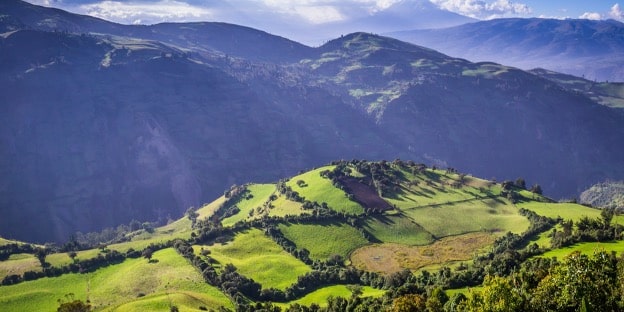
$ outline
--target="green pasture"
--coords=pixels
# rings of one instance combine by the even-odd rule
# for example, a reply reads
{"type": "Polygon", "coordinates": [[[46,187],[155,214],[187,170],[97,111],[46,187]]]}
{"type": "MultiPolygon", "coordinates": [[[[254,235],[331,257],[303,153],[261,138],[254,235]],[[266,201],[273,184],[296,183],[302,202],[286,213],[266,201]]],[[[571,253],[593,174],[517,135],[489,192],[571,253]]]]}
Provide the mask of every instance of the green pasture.
{"type": "Polygon", "coordinates": [[[363,213],[363,208],[357,203],[348,199],[345,192],[333,186],[330,180],[321,177],[320,172],[324,170],[333,170],[336,166],[325,166],[302,174],[291,178],[286,184],[296,191],[307,200],[312,202],[316,201],[320,204],[324,202],[332,209],[341,212],[345,212],[355,214],[363,213]],[[301,187],[296,183],[301,179],[306,184],[301,187]]]}
{"type": "Polygon", "coordinates": [[[234,240],[222,245],[202,246],[211,251],[211,257],[215,259],[222,265],[231,263],[237,268],[239,273],[253,279],[265,288],[271,288],[284,289],[297,281],[298,277],[312,270],[309,267],[285,251],[259,229],[250,229],[250,230],[237,234],[234,240]]]}
{"type": "Polygon", "coordinates": [[[363,228],[369,233],[379,240],[386,243],[394,243],[408,245],[423,245],[428,244],[434,241],[433,236],[422,227],[409,218],[404,217],[397,215],[380,215],[378,216],[371,216],[364,221],[363,228]]]}
{"type": "Polygon", "coordinates": [[[199,214],[198,219],[205,219],[211,217],[215,212],[226,200],[225,196],[221,195],[223,196],[221,196],[210,203],[204,205],[195,211],[199,214]]]}
{"type": "Polygon", "coordinates": [[[384,198],[392,204],[402,209],[453,203],[458,203],[500,195],[500,187],[490,185],[488,181],[478,179],[466,176],[463,183],[460,188],[453,188],[450,184],[458,182],[461,178],[456,174],[446,174],[444,171],[427,169],[424,173],[419,173],[413,174],[405,170],[401,170],[404,176],[408,180],[401,184],[401,190],[384,198]]]}
{"type": "Polygon", "coordinates": [[[340,255],[346,260],[350,252],[360,247],[369,243],[358,230],[346,224],[328,224],[319,223],[315,224],[281,224],[279,227],[286,238],[294,242],[298,249],[307,249],[310,253],[310,258],[317,260],[326,260],[333,255],[340,255]]]}
{"type": "Polygon", "coordinates": [[[518,209],[505,200],[499,198],[494,199],[485,199],[473,200],[457,203],[452,203],[408,209],[403,210],[404,214],[437,238],[472,232],[499,232],[503,233],[507,232],[520,233],[528,229],[529,225],[528,219],[518,213],[518,209]]]}
{"type": "Polygon", "coordinates": [[[597,251],[603,250],[609,252],[615,251],[619,255],[624,253],[624,241],[613,241],[609,242],[592,242],[578,243],[571,246],[564,247],[552,250],[545,253],[538,257],[550,258],[555,257],[559,259],[562,259],[567,256],[573,252],[578,251],[584,254],[590,255],[597,251]]]}
{"type": "Polygon", "coordinates": [[[254,210],[258,207],[262,207],[263,205],[276,190],[274,184],[252,184],[246,187],[250,198],[248,199],[245,198],[245,195],[237,202],[235,204],[240,210],[238,213],[221,221],[224,226],[230,226],[234,224],[239,221],[243,221],[250,218],[250,211],[254,210]]]}
{"type": "MultiPolygon", "coordinates": [[[[539,215],[551,218],[555,218],[560,217],[565,220],[571,220],[575,222],[579,220],[583,217],[588,217],[593,219],[600,218],[601,210],[573,203],[554,203],[532,202],[522,202],[517,204],[518,207],[527,209],[532,211],[539,215]]],[[[614,217],[613,221],[624,225],[624,215],[614,217]]]]}
{"type": "MultiPolygon", "coordinates": [[[[286,303],[279,303],[278,306],[284,309],[293,304],[297,304],[305,306],[309,306],[314,303],[315,303],[322,307],[327,306],[327,300],[330,296],[348,298],[352,296],[352,291],[345,285],[332,285],[334,286],[323,287],[299,299],[286,303]]],[[[377,289],[367,286],[361,287],[362,293],[359,297],[381,297],[386,292],[383,290],[377,289]]]]}
{"type": "Polygon", "coordinates": [[[21,275],[25,272],[30,271],[41,271],[42,269],[39,261],[34,255],[30,254],[12,254],[8,259],[4,261],[0,261],[0,280],[8,275],[21,275]]]}
{"type": "Polygon", "coordinates": [[[3,311],[55,311],[58,306],[57,299],[63,299],[66,294],[73,293],[76,299],[84,300],[88,298],[97,310],[115,311],[118,306],[120,311],[139,311],[131,308],[132,302],[145,300],[151,298],[161,297],[159,301],[171,300],[176,305],[179,298],[181,306],[187,306],[187,301],[177,294],[189,294],[201,301],[201,305],[211,308],[216,309],[220,306],[233,307],[230,301],[215,288],[205,283],[201,275],[181,256],[171,248],[155,252],[150,263],[144,258],[128,259],[120,264],[102,268],[92,273],[84,274],[67,274],[52,278],[44,278],[8,286],[0,286],[0,305],[3,311]],[[162,297],[169,294],[168,298],[162,297]]]}
{"type": "Polygon", "coordinates": [[[273,207],[269,210],[269,216],[282,217],[289,215],[298,215],[307,214],[307,212],[302,208],[302,204],[297,202],[286,199],[284,195],[279,195],[277,199],[272,202],[273,207]]]}

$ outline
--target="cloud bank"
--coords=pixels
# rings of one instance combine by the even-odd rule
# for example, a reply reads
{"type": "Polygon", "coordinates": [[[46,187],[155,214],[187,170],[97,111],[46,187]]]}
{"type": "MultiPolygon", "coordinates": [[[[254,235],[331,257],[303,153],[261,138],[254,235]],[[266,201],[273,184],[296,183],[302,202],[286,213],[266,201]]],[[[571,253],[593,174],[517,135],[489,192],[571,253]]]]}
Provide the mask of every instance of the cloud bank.
{"type": "Polygon", "coordinates": [[[521,3],[517,3],[507,0],[486,1],[480,0],[431,0],[431,2],[446,10],[467,16],[479,19],[489,19],[516,16],[524,16],[532,13],[532,9],[528,5],[521,3]]]}

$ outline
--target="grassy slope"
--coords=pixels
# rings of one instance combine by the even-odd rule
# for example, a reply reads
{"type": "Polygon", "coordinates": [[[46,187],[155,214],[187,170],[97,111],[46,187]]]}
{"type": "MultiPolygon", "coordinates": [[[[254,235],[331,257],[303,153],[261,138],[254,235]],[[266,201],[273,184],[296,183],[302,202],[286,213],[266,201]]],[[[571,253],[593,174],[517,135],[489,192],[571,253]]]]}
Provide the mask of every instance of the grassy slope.
{"type": "Polygon", "coordinates": [[[330,208],[340,212],[344,212],[358,214],[363,212],[363,208],[357,203],[348,199],[344,191],[333,187],[330,180],[321,177],[320,172],[324,170],[331,170],[336,166],[325,166],[302,174],[291,178],[286,184],[296,191],[307,200],[314,202],[315,201],[319,203],[326,202],[330,208]],[[308,186],[299,187],[296,182],[302,179],[308,186]]]}
{"type": "Polygon", "coordinates": [[[483,199],[455,204],[451,203],[437,206],[431,206],[404,210],[405,215],[412,219],[437,238],[466,233],[483,231],[504,233],[508,231],[515,233],[520,233],[526,230],[529,225],[529,220],[518,214],[518,209],[505,200],[499,199],[483,199]]]}
{"type": "MultiPolygon", "coordinates": [[[[336,297],[342,297],[347,298],[351,296],[352,292],[344,285],[335,285],[321,288],[307,295],[302,298],[286,303],[276,305],[280,307],[286,308],[290,305],[296,303],[302,305],[308,306],[314,303],[318,304],[322,307],[327,306],[326,302],[327,298],[331,296],[336,297]]],[[[385,291],[366,286],[367,287],[362,287],[362,295],[359,297],[379,297],[383,295],[385,291]]]]}
{"type": "Polygon", "coordinates": [[[279,226],[285,237],[294,242],[298,248],[304,248],[308,250],[312,259],[325,260],[331,256],[337,254],[346,259],[351,252],[359,247],[366,245],[368,242],[357,229],[345,224],[284,224],[279,226]]]}
{"type": "Polygon", "coordinates": [[[585,254],[593,254],[595,251],[604,250],[608,252],[614,251],[619,254],[624,253],[624,241],[617,241],[613,242],[595,242],[579,243],[574,245],[553,250],[547,252],[539,256],[548,258],[555,257],[561,259],[566,256],[575,251],[579,251],[585,254]]]}
{"type": "Polygon", "coordinates": [[[400,192],[387,198],[390,203],[395,205],[412,221],[416,223],[437,238],[477,231],[495,231],[520,233],[528,228],[529,223],[526,218],[518,214],[518,209],[505,199],[493,198],[500,194],[500,186],[488,181],[466,176],[460,188],[453,188],[449,184],[460,181],[459,175],[439,170],[426,169],[423,173],[414,173],[402,170],[403,175],[407,181],[414,181],[418,183],[410,185],[403,182],[400,192]]]}
{"type": "Polygon", "coordinates": [[[252,184],[247,187],[247,189],[252,196],[250,199],[243,198],[236,203],[236,205],[240,210],[238,213],[223,220],[222,223],[225,226],[230,226],[236,223],[236,222],[245,220],[250,218],[249,215],[250,211],[262,206],[276,190],[274,184],[252,184]]]}
{"type": "Polygon", "coordinates": [[[220,197],[216,199],[210,203],[203,206],[195,211],[199,214],[198,219],[205,219],[212,216],[214,213],[226,200],[225,196],[220,196],[220,197]]]}
{"type": "MultiPolygon", "coordinates": [[[[128,259],[121,264],[104,268],[88,274],[68,274],[53,278],[44,278],[11,286],[0,286],[0,304],[4,311],[54,311],[58,305],[57,300],[63,298],[65,294],[74,293],[77,299],[85,300],[87,296],[87,288],[89,288],[89,298],[94,306],[98,308],[115,311],[114,308],[122,304],[152,298],[154,303],[159,302],[166,302],[167,298],[163,296],[168,292],[174,304],[184,305],[188,304],[179,294],[189,294],[196,298],[203,306],[217,308],[222,305],[232,308],[228,299],[216,289],[204,283],[201,276],[185,259],[169,248],[154,253],[153,259],[158,259],[157,263],[148,263],[146,259],[128,259]],[[139,293],[155,296],[136,299],[139,293]]],[[[130,304],[118,311],[133,311],[130,304]]]]}
{"type": "MultiPolygon", "coordinates": [[[[560,217],[567,220],[577,221],[583,217],[588,217],[593,219],[600,218],[601,210],[584,206],[579,204],[571,203],[553,203],[531,202],[522,202],[516,206],[533,211],[539,215],[554,218],[560,217]]],[[[613,218],[613,222],[624,225],[624,215],[620,215],[613,218]]]]}
{"type": "Polygon", "coordinates": [[[277,199],[272,202],[273,208],[272,207],[269,213],[269,216],[283,217],[287,215],[297,215],[308,214],[302,207],[301,203],[296,202],[286,199],[284,195],[279,195],[277,199]]]}
{"type": "Polygon", "coordinates": [[[389,243],[395,243],[409,245],[423,245],[432,243],[434,239],[431,233],[427,232],[424,228],[408,218],[402,217],[398,215],[381,215],[367,218],[363,226],[364,229],[376,238],[381,241],[389,243]]]}
{"type": "Polygon", "coordinates": [[[224,245],[203,246],[211,251],[211,256],[222,264],[232,263],[238,268],[238,272],[253,279],[259,283],[265,288],[272,288],[284,289],[297,281],[297,277],[312,270],[303,263],[285,251],[258,229],[251,229],[246,232],[240,233],[236,236],[234,240],[224,245]]]}
{"type": "Polygon", "coordinates": [[[39,261],[34,255],[28,254],[12,254],[7,261],[0,261],[0,278],[4,278],[5,276],[15,274],[20,275],[28,271],[41,271],[42,269],[39,261]]]}

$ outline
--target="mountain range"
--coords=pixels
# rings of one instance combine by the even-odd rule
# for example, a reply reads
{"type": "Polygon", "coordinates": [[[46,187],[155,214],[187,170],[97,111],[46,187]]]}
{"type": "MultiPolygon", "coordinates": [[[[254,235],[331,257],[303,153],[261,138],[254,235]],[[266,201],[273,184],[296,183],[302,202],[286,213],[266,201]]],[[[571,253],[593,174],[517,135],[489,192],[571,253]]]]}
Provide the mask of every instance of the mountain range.
{"type": "Polygon", "coordinates": [[[586,94],[565,87],[549,77],[490,62],[473,63],[395,39],[361,32],[346,35],[315,48],[250,28],[222,23],[159,24],[150,26],[122,25],[12,0],[0,3],[0,74],[0,158],[0,236],[38,241],[63,240],[76,231],[91,231],[135,220],[168,220],[214,197],[231,185],[254,181],[271,181],[335,159],[412,159],[440,167],[456,167],[462,171],[503,180],[522,176],[530,183],[539,183],[551,197],[572,197],[588,186],[607,178],[620,179],[624,174],[622,121],[624,117],[616,107],[603,105],[586,94]]]}
{"type": "Polygon", "coordinates": [[[553,19],[533,18],[509,18],[475,22],[441,29],[423,29],[389,32],[389,36],[435,49],[452,56],[464,58],[474,61],[492,61],[527,69],[540,67],[597,81],[624,81],[624,24],[614,20],[553,19]]]}

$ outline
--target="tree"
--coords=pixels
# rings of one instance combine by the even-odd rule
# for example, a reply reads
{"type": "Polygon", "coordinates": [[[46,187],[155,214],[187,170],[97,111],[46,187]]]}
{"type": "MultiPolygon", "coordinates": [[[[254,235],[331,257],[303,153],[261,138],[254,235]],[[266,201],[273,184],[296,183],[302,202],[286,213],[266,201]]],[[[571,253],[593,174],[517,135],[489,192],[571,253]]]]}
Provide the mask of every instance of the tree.
{"type": "Polygon", "coordinates": [[[415,294],[409,294],[397,298],[393,301],[392,305],[389,311],[394,312],[414,312],[427,311],[426,302],[425,298],[421,295],[415,294]]]}
{"type": "Polygon", "coordinates": [[[520,294],[519,290],[514,287],[508,278],[487,276],[484,282],[482,291],[474,293],[466,302],[467,311],[479,311],[504,312],[521,311],[524,303],[523,298],[520,294]]]}
{"type": "Polygon", "coordinates": [[[34,255],[39,261],[42,267],[46,267],[46,263],[45,259],[47,255],[47,250],[44,248],[37,248],[35,251],[34,255]]]}
{"type": "Polygon", "coordinates": [[[58,299],[59,305],[56,312],[88,312],[92,310],[91,305],[75,298],[75,296],[73,293],[65,294],[65,300],[58,299]]]}
{"type": "Polygon", "coordinates": [[[615,213],[615,209],[613,208],[604,208],[601,212],[601,216],[603,223],[604,229],[608,229],[610,226],[615,213]]]}
{"type": "Polygon", "coordinates": [[[68,255],[72,260],[72,261],[76,262],[77,253],[74,251],[70,251],[69,253],[68,251],[68,255]]]}
{"type": "Polygon", "coordinates": [[[537,194],[542,195],[542,189],[540,185],[539,184],[535,184],[531,187],[530,191],[533,193],[537,194]]]}
{"type": "Polygon", "coordinates": [[[516,187],[523,189],[526,189],[526,183],[524,179],[520,177],[517,179],[516,179],[515,183],[514,183],[516,187]]]}
{"type": "Polygon", "coordinates": [[[195,228],[196,223],[199,216],[199,213],[197,213],[195,208],[193,207],[189,207],[185,213],[185,214],[187,217],[191,222],[191,227],[194,228],[195,228]]]}
{"type": "Polygon", "coordinates": [[[151,261],[153,255],[153,251],[152,249],[148,247],[149,248],[144,249],[142,253],[142,256],[147,259],[148,259],[148,262],[152,262],[151,261]]]}

